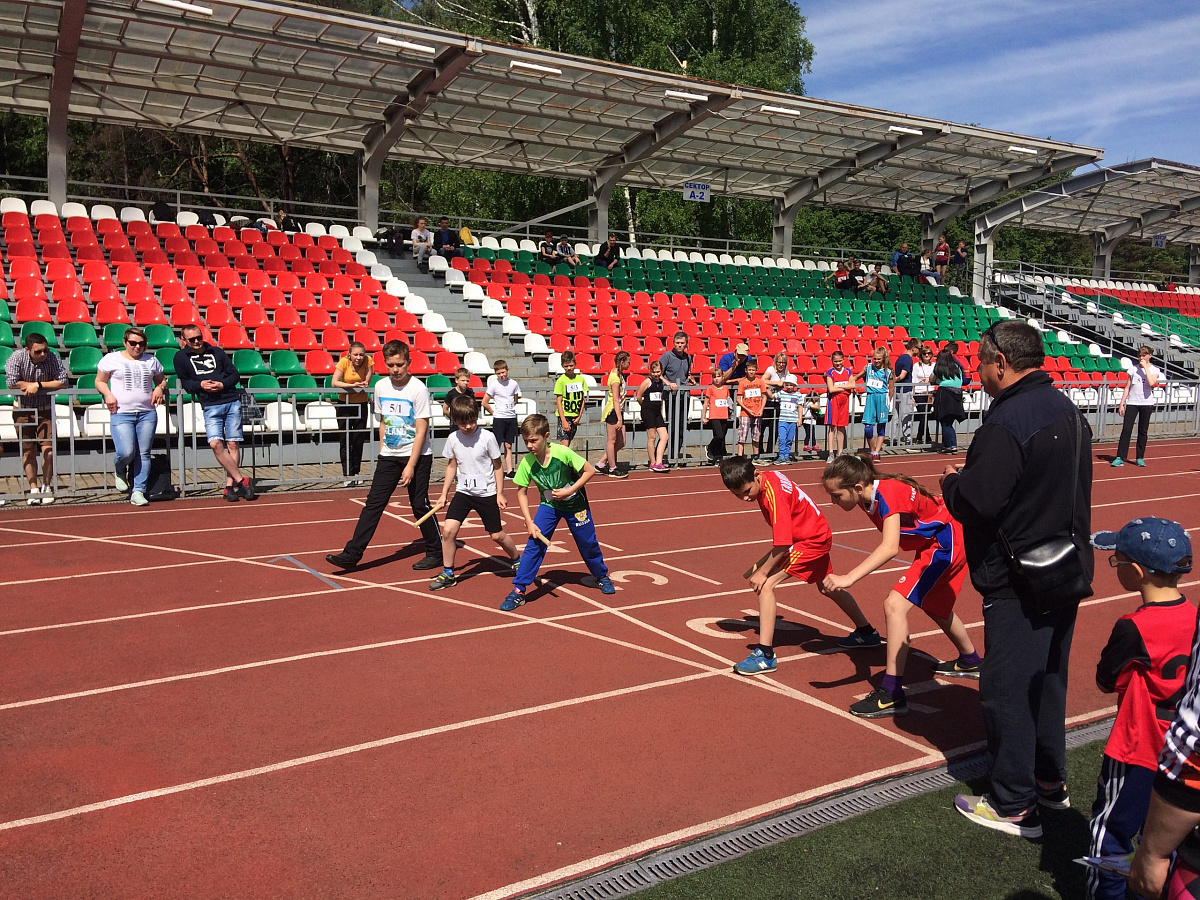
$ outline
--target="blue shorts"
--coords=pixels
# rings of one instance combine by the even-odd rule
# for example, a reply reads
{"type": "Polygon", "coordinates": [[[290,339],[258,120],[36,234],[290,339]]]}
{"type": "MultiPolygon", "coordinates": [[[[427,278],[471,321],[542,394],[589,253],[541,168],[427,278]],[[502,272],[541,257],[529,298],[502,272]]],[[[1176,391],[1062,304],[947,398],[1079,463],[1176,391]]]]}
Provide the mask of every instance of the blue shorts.
{"type": "Polygon", "coordinates": [[[889,418],[886,393],[867,393],[865,401],[865,406],[862,420],[863,424],[885,424],[889,418]]]}
{"type": "Polygon", "coordinates": [[[228,402],[203,407],[205,426],[206,438],[209,443],[216,441],[237,442],[243,442],[242,413],[240,400],[233,400],[228,402]]]}

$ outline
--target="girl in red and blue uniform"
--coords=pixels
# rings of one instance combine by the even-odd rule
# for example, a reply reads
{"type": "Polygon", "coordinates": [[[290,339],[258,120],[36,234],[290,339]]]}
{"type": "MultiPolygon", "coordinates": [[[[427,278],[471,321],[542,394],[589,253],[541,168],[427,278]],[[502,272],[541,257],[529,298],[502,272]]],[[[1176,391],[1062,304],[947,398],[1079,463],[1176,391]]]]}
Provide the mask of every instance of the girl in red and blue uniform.
{"type": "MultiPolygon", "coordinates": [[[[962,622],[952,610],[966,578],[967,570],[961,525],[951,517],[943,502],[908,476],[880,473],[868,456],[842,456],[830,461],[823,474],[823,484],[833,503],[848,511],[860,507],[883,534],[882,542],[862,563],[845,575],[828,574],[822,583],[826,590],[845,590],[892,559],[901,550],[914,551],[914,561],[888,595],[884,603],[887,626],[887,664],[882,686],[849,710],[861,718],[907,715],[908,707],[903,688],[903,674],[909,647],[908,613],[913,606],[919,607],[944,631],[959,652],[957,659],[935,665],[935,675],[978,679],[981,661],[962,622]]],[[[855,631],[837,643],[847,649],[876,646],[881,642],[878,634],[855,631]]]]}

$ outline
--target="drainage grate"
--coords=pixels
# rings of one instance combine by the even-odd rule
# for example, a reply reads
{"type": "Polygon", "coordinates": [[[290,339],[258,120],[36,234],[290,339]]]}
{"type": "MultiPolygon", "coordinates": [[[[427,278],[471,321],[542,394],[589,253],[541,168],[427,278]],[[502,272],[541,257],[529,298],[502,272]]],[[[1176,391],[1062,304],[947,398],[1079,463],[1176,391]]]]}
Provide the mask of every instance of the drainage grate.
{"type": "MultiPolygon", "coordinates": [[[[986,757],[978,756],[952,762],[939,768],[884,781],[782,813],[709,838],[656,852],[637,860],[621,864],[572,883],[527,896],[525,900],[614,900],[632,895],[662,882],[730,861],[754,851],[919,795],[985,776],[987,772],[986,757]]],[[[1066,742],[1069,749],[1107,738],[1113,720],[1106,720],[1067,732],[1066,742]]]]}

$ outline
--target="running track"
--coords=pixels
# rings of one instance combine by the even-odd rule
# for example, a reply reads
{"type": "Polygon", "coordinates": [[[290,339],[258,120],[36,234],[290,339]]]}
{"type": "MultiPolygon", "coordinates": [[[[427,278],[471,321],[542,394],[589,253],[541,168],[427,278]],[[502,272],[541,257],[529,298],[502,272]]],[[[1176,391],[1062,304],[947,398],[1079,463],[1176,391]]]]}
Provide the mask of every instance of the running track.
{"type": "MultiPolygon", "coordinates": [[[[620,860],[873,780],[980,751],[983,737],[974,683],[932,681],[930,659],[948,656],[951,644],[917,611],[911,619],[917,638],[908,673],[911,715],[897,721],[858,721],[843,710],[879,682],[884,652],[838,653],[831,641],[848,630],[835,606],[807,586],[787,585],[781,590],[780,669],[773,678],[740,679],[729,671],[756,636],[744,616],[756,603],[739,574],[766,549],[768,534],[756,507],[735,501],[712,468],[594,483],[589,493],[618,594],[606,598],[590,582],[563,527],[542,571],[550,580],[515,614],[496,609],[509,585],[488,556],[493,546],[477,523],[464,528],[469,579],[436,595],[409,566],[418,556],[406,507],[396,505],[359,572],[334,578],[322,557],[342,546],[361,507],[362,491],[265,497],[255,505],[190,500],[139,510],[120,505],[5,511],[0,520],[5,548],[0,616],[0,880],[8,897],[320,896],[458,898],[515,896],[620,860]]],[[[1175,441],[1153,443],[1149,469],[1111,469],[1101,461],[1112,449],[1098,446],[1093,527],[1114,529],[1139,512],[1175,517],[1191,527],[1200,492],[1200,444],[1175,441]]],[[[1080,609],[1068,714],[1073,724],[1105,717],[1115,708],[1093,685],[1094,664],[1115,618],[1134,607],[1099,553],[1095,596],[1080,609]]],[[[836,533],[835,566],[843,572],[874,546],[878,534],[863,515],[822,504],[836,533]]],[[[904,561],[854,589],[871,620],[882,625],[882,600],[904,561]]],[[[935,480],[945,457],[888,458],[884,467],[935,480]]],[[[969,586],[956,608],[980,642],[980,599],[969,586]]],[[[819,502],[819,463],[787,469],[819,502]]]]}

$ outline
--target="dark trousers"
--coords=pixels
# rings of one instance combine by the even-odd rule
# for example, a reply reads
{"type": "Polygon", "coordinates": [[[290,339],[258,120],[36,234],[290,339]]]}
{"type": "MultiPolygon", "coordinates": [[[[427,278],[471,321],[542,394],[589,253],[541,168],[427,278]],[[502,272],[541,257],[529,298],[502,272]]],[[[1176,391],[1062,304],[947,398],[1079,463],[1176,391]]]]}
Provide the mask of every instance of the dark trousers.
{"type": "Polygon", "coordinates": [[[1076,605],[1039,615],[1014,598],[985,598],[983,605],[986,653],[982,666],[979,692],[987,740],[993,809],[1006,816],[1019,814],[1036,802],[1035,779],[1050,783],[1066,781],[1065,720],[1069,656],[1077,610],[1076,605]]]}
{"type": "Polygon", "coordinates": [[[1149,405],[1133,405],[1127,403],[1124,416],[1117,454],[1122,460],[1128,456],[1131,436],[1135,421],[1137,422],[1136,460],[1144,458],[1148,437],[1150,418],[1154,408],[1149,405]]]}
{"type": "Polygon", "coordinates": [[[943,449],[956,449],[958,445],[956,427],[956,421],[953,417],[939,420],[942,432],[942,445],[943,449]]]}
{"type": "Polygon", "coordinates": [[[667,459],[672,462],[679,462],[685,459],[686,449],[687,419],[691,396],[689,391],[684,390],[672,392],[666,392],[664,398],[664,413],[668,428],[668,442],[667,459]]]}
{"type": "Polygon", "coordinates": [[[730,426],[731,419],[710,419],[708,423],[714,435],[708,445],[708,452],[713,459],[718,461],[728,454],[726,443],[726,436],[730,426]]]}
{"type": "MultiPolygon", "coordinates": [[[[1105,754],[1097,785],[1097,795],[1093,805],[1090,829],[1091,836],[1089,856],[1121,856],[1133,852],[1133,839],[1140,833],[1146,818],[1156,770],[1120,762],[1105,754]]],[[[1126,896],[1126,879],[1112,873],[1089,869],[1087,879],[1089,900],[1123,900],[1126,896]]]]}
{"type": "MultiPolygon", "coordinates": [[[[409,457],[400,458],[380,456],[376,462],[370,489],[353,536],[343,552],[357,559],[361,559],[399,482],[409,457]]],[[[412,479],[407,486],[408,496],[414,517],[419,518],[433,508],[427,496],[432,464],[432,455],[422,455],[417,459],[412,479]]],[[[441,538],[436,516],[432,516],[420,526],[427,556],[442,557],[441,538]]]]}
{"type": "Polygon", "coordinates": [[[916,444],[932,443],[933,430],[929,425],[929,420],[931,413],[931,395],[927,394],[914,395],[914,421],[917,427],[917,433],[915,439],[916,444]]]}
{"type": "Polygon", "coordinates": [[[367,403],[346,404],[353,407],[354,416],[342,422],[345,430],[339,443],[339,454],[343,475],[354,476],[360,474],[363,449],[368,437],[367,426],[367,403]]]}

